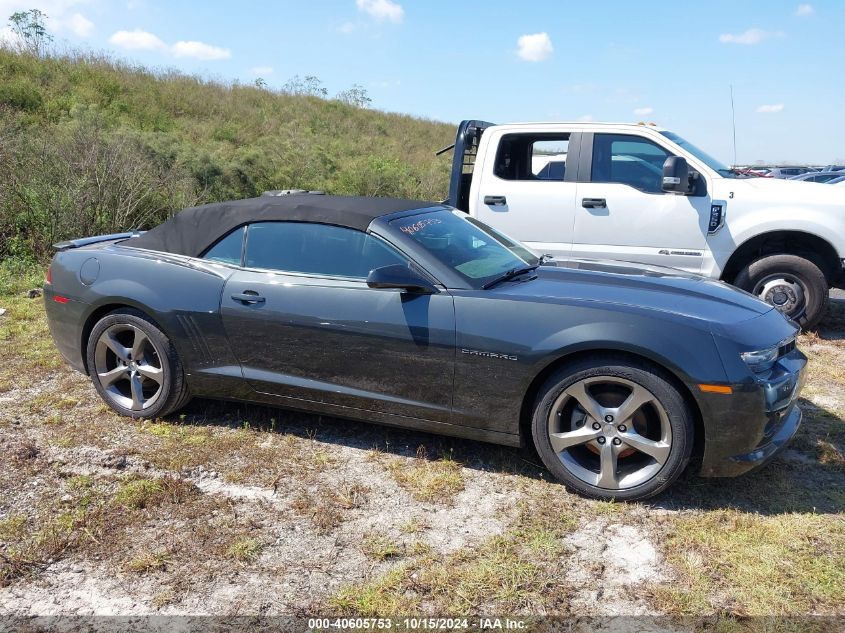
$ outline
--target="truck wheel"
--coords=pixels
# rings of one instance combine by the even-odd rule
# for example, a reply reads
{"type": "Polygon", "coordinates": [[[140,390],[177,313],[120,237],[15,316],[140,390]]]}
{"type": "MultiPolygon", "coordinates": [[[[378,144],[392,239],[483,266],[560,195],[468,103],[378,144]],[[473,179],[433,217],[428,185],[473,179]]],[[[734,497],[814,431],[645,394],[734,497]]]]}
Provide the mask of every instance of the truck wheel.
{"type": "Polygon", "coordinates": [[[624,357],[606,356],[576,362],[562,368],[550,376],[539,392],[532,420],[532,436],[539,456],[554,476],[578,493],[599,499],[638,500],[653,496],[665,490],[684,470],[690,458],[694,435],[693,416],[680,392],[660,369],[647,363],[624,357]]]}
{"type": "Polygon", "coordinates": [[[828,285],[824,274],[817,264],[797,255],[780,254],[762,257],[752,262],[739,273],[734,281],[734,285],[759,297],[795,321],[805,330],[815,327],[826,312],[828,297],[828,285]]]}

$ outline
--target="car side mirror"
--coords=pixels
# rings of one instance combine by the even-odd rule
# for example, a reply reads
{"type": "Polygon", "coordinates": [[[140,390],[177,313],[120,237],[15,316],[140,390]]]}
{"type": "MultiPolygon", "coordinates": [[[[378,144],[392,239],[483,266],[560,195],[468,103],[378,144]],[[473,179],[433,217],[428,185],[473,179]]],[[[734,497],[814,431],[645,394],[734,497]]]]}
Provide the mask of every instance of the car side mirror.
{"type": "Polygon", "coordinates": [[[662,189],[664,192],[685,195],[692,193],[692,186],[689,166],[685,158],[677,156],[670,156],[666,158],[663,166],[662,189]]]}
{"type": "Polygon", "coordinates": [[[396,264],[370,270],[366,283],[370,288],[381,289],[399,289],[409,293],[422,294],[432,294],[438,292],[437,288],[429,281],[406,265],[396,264]]]}

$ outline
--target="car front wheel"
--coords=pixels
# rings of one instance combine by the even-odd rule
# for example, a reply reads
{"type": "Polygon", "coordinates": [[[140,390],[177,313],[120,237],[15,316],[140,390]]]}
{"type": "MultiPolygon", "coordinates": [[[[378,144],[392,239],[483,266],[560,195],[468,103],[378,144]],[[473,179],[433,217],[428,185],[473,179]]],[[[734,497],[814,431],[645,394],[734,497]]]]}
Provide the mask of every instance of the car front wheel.
{"type": "Polygon", "coordinates": [[[692,415],[682,395],[663,371],[647,363],[625,357],[607,357],[602,359],[582,360],[560,369],[547,380],[537,397],[532,422],[532,431],[535,447],[544,464],[558,479],[580,494],[601,499],[636,500],[653,496],[665,490],[684,470],[692,452],[694,427],[692,415]]]}
{"type": "Polygon", "coordinates": [[[111,312],[94,325],[88,340],[87,349],[87,362],[89,374],[96,389],[103,400],[119,414],[135,418],[153,418],[167,414],[185,405],[189,397],[183,370],[177,354],[169,339],[149,317],[137,310],[127,308],[111,312]]]}

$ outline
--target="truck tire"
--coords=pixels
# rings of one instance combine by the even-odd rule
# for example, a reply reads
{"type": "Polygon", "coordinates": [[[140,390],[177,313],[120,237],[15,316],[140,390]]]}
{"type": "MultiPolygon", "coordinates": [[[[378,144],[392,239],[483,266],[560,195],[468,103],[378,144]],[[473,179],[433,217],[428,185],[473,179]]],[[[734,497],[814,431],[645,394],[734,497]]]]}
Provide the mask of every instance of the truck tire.
{"type": "Polygon", "coordinates": [[[814,328],[824,315],[827,308],[829,289],[825,275],[817,264],[803,257],[789,254],[766,255],[753,261],[741,270],[734,281],[734,285],[755,295],[772,305],[799,324],[804,331],[814,328]]]}

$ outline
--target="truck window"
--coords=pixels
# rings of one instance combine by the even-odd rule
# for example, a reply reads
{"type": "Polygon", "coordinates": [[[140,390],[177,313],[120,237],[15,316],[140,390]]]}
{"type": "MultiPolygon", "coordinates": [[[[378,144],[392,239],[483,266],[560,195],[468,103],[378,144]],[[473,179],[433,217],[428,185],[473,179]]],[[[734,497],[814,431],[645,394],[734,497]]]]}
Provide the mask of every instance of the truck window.
{"type": "Polygon", "coordinates": [[[570,134],[509,134],[502,137],[498,147],[493,173],[500,178],[507,180],[534,181],[561,181],[565,180],[566,162],[570,134]]]}
{"type": "Polygon", "coordinates": [[[648,193],[662,193],[662,170],[665,159],[670,156],[669,152],[651,141],[637,136],[610,134],[596,134],[594,138],[591,174],[591,182],[617,183],[625,184],[648,193]]]}

